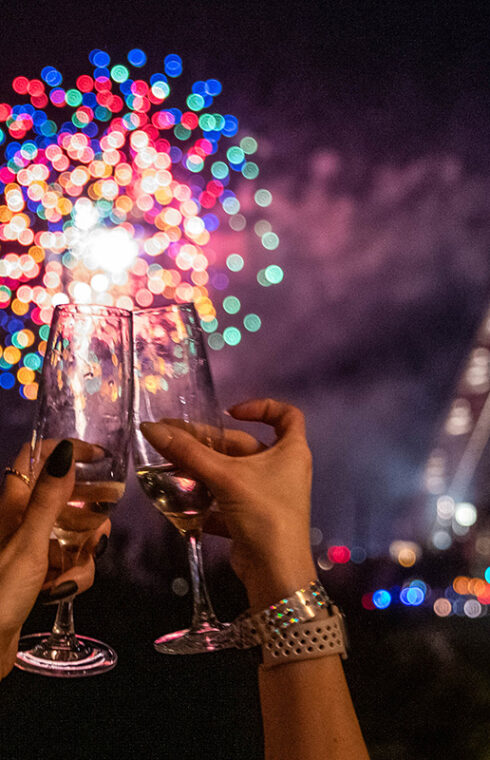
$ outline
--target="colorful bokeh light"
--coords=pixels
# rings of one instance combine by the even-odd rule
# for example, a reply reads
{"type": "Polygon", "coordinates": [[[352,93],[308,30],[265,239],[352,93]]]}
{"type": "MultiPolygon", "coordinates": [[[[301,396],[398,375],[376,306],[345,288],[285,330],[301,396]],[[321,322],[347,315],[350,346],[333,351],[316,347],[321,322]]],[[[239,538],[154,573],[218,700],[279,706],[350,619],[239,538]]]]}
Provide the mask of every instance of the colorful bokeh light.
{"type": "Polygon", "coordinates": [[[260,237],[259,267],[250,276],[263,287],[278,286],[285,275],[277,260],[279,237],[263,216],[273,197],[266,188],[247,190],[261,173],[254,157],[259,147],[256,138],[242,133],[236,116],[217,112],[215,102],[223,87],[216,78],[195,81],[189,88],[175,81],[183,72],[183,60],[176,54],[165,55],[160,72],[143,77],[142,70],[148,62],[144,50],[132,48],[124,62],[112,61],[108,51],[93,49],[88,57],[93,69],[78,76],[73,86],[65,83],[62,73],[53,66],[45,65],[39,78],[16,76],[12,86],[19,104],[0,103],[0,138],[4,159],[0,166],[0,388],[19,387],[22,397],[34,400],[52,311],[56,304],[71,302],[96,303],[132,309],[174,302],[194,301],[210,347],[215,350],[238,345],[244,336],[259,331],[263,322],[258,314],[249,314],[237,294],[225,294],[237,274],[252,267],[238,233],[254,232],[260,237]]]}

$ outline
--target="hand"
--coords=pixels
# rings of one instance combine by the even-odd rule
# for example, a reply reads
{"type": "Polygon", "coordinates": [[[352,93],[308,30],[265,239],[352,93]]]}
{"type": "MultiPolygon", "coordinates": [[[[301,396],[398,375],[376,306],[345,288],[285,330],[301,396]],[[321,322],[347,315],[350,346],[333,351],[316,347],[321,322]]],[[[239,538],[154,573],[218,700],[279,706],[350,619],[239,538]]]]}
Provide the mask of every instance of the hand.
{"type": "Polygon", "coordinates": [[[274,427],[278,440],[270,447],[265,447],[248,434],[227,429],[221,451],[210,449],[201,443],[180,425],[168,420],[157,423],[142,423],[141,430],[150,443],[167,459],[189,474],[205,483],[218,502],[219,512],[210,512],[205,528],[210,532],[223,533],[223,522],[232,541],[231,558],[232,567],[245,585],[252,607],[263,608],[317,577],[311,553],[309,529],[310,525],[311,454],[306,441],[303,414],[293,406],[269,399],[248,401],[234,406],[228,411],[235,419],[264,422],[274,427]]]}
{"type": "MultiPolygon", "coordinates": [[[[92,537],[80,553],[75,567],[60,575],[61,560],[57,541],[50,541],[51,530],[58,516],[72,493],[74,481],[73,455],[81,461],[88,461],[97,456],[96,447],[77,441],[65,441],[58,445],[56,441],[43,441],[39,467],[40,473],[33,487],[29,486],[16,476],[10,474],[6,477],[0,501],[0,678],[9,672],[14,663],[21,626],[27,617],[41,589],[55,589],[67,582],[71,582],[72,594],[87,589],[93,582],[94,569],[93,552],[102,535],[108,532],[110,522],[106,521],[92,537]]],[[[25,444],[14,462],[14,468],[20,472],[29,472],[30,445],[25,444]]]]}

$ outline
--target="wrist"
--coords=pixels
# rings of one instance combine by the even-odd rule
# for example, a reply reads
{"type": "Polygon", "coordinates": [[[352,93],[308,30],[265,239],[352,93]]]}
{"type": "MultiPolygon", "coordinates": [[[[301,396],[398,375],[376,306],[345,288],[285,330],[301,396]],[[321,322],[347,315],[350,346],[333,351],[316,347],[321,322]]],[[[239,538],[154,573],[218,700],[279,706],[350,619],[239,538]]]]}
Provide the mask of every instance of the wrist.
{"type": "Polygon", "coordinates": [[[17,651],[19,635],[12,635],[4,633],[0,633],[0,681],[12,670],[15,662],[17,651]]]}
{"type": "Polygon", "coordinates": [[[258,611],[278,602],[279,600],[288,596],[297,590],[304,587],[318,576],[310,550],[305,554],[293,560],[290,556],[287,561],[267,563],[254,569],[245,580],[244,584],[247,592],[250,608],[252,612],[258,611]]]}

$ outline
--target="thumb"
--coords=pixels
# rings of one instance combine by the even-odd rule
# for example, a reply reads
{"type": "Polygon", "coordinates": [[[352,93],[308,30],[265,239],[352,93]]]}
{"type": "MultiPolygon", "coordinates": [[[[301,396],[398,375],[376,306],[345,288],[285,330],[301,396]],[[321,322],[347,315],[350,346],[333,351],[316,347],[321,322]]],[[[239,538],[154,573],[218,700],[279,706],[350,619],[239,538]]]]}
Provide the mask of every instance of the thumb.
{"type": "Polygon", "coordinates": [[[48,540],[53,526],[62,509],[69,499],[73,490],[74,482],[73,446],[70,440],[62,440],[55,448],[46,461],[33,490],[23,518],[19,531],[25,539],[48,540]]]}
{"type": "Polygon", "coordinates": [[[198,441],[192,434],[176,426],[163,423],[143,422],[140,426],[141,431],[150,444],[163,456],[168,460],[191,476],[203,482],[211,489],[222,481],[224,471],[226,467],[226,456],[212,449],[198,441]]]}

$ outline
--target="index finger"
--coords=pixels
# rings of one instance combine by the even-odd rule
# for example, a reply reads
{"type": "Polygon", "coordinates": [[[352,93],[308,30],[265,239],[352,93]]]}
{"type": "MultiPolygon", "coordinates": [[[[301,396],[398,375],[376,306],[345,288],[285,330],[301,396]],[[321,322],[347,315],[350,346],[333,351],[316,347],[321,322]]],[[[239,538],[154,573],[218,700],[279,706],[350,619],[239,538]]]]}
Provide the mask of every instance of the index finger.
{"type": "MultiPolygon", "coordinates": [[[[84,462],[89,462],[100,459],[104,456],[104,449],[96,444],[94,444],[72,437],[66,437],[73,445],[73,457],[75,461],[84,462]]],[[[46,460],[61,440],[61,439],[42,439],[40,455],[37,465],[36,479],[46,460]]],[[[28,465],[29,466],[31,454],[29,444],[25,444],[27,447],[27,454],[29,458],[28,465]]],[[[24,446],[19,455],[25,456],[24,446]]]]}
{"type": "MultiPolygon", "coordinates": [[[[40,455],[35,465],[34,477],[31,476],[31,446],[28,441],[23,444],[13,463],[13,468],[31,479],[30,486],[17,477],[6,478],[2,490],[2,495],[6,502],[3,506],[2,511],[8,508],[11,501],[26,500],[31,492],[47,458],[62,439],[43,439],[41,443],[40,455]]],[[[69,438],[73,445],[73,457],[75,461],[88,462],[99,459],[105,454],[101,447],[73,438],[69,438]]]]}
{"type": "Polygon", "coordinates": [[[217,427],[201,423],[193,422],[188,422],[182,419],[170,418],[162,418],[160,422],[170,425],[174,428],[178,428],[191,434],[199,441],[224,454],[232,456],[245,456],[259,453],[267,448],[264,444],[257,440],[251,435],[243,431],[227,428],[222,429],[217,427]]]}
{"type": "Polygon", "coordinates": [[[269,398],[264,399],[253,399],[232,406],[228,411],[234,418],[246,421],[254,421],[261,422],[273,426],[279,439],[283,439],[288,438],[292,435],[299,435],[303,437],[306,435],[304,415],[298,408],[290,404],[269,398]]]}

